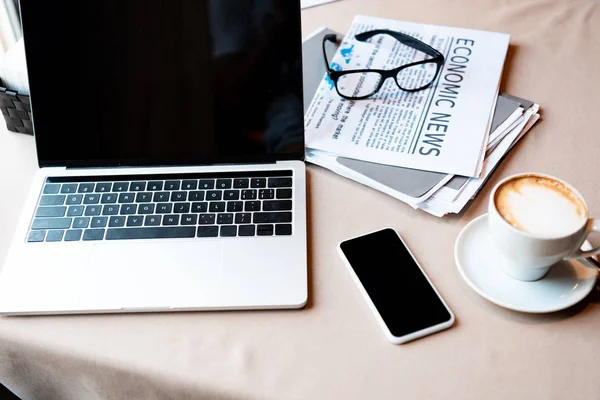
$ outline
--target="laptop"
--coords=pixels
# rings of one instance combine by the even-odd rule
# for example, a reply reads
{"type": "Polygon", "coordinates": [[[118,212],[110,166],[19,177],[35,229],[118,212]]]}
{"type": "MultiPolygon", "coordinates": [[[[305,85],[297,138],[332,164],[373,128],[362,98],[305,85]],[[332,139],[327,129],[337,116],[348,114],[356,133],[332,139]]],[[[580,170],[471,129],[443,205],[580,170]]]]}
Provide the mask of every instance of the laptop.
{"type": "Polygon", "coordinates": [[[304,152],[300,1],[242,0],[99,0],[80,2],[61,0],[21,0],[20,5],[29,82],[32,118],[39,166],[0,276],[0,313],[8,315],[302,308],[307,300],[306,188],[304,152]]]}

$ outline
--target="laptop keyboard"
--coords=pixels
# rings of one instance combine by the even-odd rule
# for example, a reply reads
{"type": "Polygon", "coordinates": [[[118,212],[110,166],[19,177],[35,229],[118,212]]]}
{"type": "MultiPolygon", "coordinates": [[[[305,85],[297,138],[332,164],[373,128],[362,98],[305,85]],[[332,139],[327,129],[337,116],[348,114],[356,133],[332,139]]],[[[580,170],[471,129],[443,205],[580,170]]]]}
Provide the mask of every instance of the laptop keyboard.
{"type": "Polygon", "coordinates": [[[28,242],[86,241],[173,238],[259,236],[292,235],[292,170],[276,171],[154,175],[74,177],[47,177],[27,237],[28,242]]]}

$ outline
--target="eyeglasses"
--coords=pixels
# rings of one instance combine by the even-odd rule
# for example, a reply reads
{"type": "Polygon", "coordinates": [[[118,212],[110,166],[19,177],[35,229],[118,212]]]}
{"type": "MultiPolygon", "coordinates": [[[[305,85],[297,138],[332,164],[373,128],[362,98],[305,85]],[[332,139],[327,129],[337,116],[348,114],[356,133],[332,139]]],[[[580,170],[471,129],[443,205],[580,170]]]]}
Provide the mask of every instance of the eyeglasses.
{"type": "Polygon", "coordinates": [[[406,34],[385,29],[364,32],[356,35],[354,39],[365,42],[375,35],[383,34],[391,36],[403,44],[407,46],[422,52],[431,57],[426,59],[406,64],[391,70],[367,69],[360,69],[344,71],[332,69],[329,64],[325,48],[327,42],[336,42],[337,37],[334,33],[326,35],[323,39],[323,53],[329,78],[334,82],[336,90],[341,97],[351,100],[358,100],[370,97],[379,91],[388,78],[393,78],[397,86],[402,90],[408,92],[416,92],[430,87],[437,77],[444,63],[444,57],[442,53],[425,43],[406,34]]]}

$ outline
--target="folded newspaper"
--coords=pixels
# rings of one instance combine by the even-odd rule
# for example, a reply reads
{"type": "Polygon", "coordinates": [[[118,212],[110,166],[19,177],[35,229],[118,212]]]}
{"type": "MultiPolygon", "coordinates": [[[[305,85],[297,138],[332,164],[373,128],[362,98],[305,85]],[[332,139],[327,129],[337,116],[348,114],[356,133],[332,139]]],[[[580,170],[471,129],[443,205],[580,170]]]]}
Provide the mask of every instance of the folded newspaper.
{"type": "MultiPolygon", "coordinates": [[[[539,104],[504,93],[496,94],[491,120],[485,130],[485,148],[482,152],[481,173],[476,177],[430,171],[373,162],[339,155],[335,152],[307,148],[306,161],[319,165],[347,178],[351,179],[403,201],[412,207],[440,217],[448,213],[458,213],[475,196],[504,156],[514,145],[540,118],[539,104]]],[[[325,70],[321,47],[323,36],[329,33],[340,34],[328,28],[320,28],[306,38],[303,45],[304,61],[305,113],[312,109],[315,99],[319,97],[318,90],[324,79],[325,70]]],[[[330,60],[336,50],[332,47],[330,60]]],[[[360,99],[357,103],[365,101],[360,99]]]]}
{"type": "MultiPolygon", "coordinates": [[[[409,69],[409,75],[387,80],[377,94],[367,99],[351,101],[339,96],[334,83],[325,75],[320,83],[305,116],[306,147],[311,151],[324,151],[334,155],[383,164],[449,174],[480,177],[487,139],[509,41],[509,34],[397,21],[358,15],[354,20],[333,58],[330,68],[335,70],[370,69],[388,70],[430,57],[402,43],[390,35],[380,34],[365,42],[354,39],[356,34],[376,29],[388,29],[405,33],[426,43],[440,51],[445,57],[445,63],[430,88],[415,92],[400,91],[394,80],[402,80],[407,84],[426,73],[414,67],[409,69]]],[[[372,79],[373,74],[365,73],[358,79],[350,80],[358,91],[372,79]]]]}

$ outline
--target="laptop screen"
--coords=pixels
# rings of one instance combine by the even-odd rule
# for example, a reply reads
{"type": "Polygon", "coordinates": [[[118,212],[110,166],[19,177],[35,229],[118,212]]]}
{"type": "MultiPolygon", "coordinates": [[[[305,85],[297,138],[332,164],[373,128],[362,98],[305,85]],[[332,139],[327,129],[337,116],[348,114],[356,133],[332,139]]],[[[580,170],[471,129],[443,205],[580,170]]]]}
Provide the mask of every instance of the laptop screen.
{"type": "Polygon", "coordinates": [[[220,163],[259,162],[304,158],[300,4],[298,0],[117,0],[71,1],[67,0],[21,0],[21,12],[30,88],[35,139],[40,166],[87,166],[202,165],[220,163]]]}

